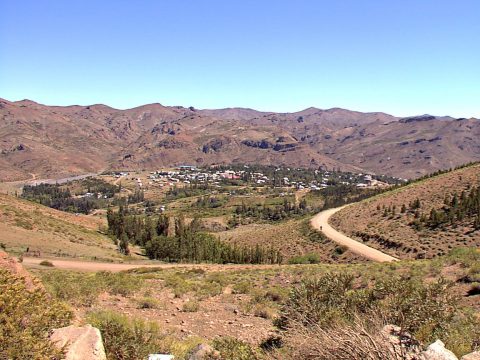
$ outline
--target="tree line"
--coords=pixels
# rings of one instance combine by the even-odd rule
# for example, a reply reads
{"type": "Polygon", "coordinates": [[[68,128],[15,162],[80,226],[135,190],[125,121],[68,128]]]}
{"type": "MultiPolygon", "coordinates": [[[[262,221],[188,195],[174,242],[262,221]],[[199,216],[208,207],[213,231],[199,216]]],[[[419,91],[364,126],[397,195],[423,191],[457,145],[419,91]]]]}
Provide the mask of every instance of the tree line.
{"type": "MultiPolygon", "coordinates": [[[[383,217],[392,217],[398,214],[413,214],[414,218],[409,224],[416,230],[421,230],[426,227],[431,229],[435,229],[446,226],[452,226],[454,227],[466,222],[471,222],[475,230],[480,230],[480,187],[473,187],[468,191],[456,192],[451,195],[446,195],[443,202],[443,206],[439,208],[432,207],[429,212],[422,212],[422,203],[418,198],[414,200],[407,205],[403,204],[398,210],[394,204],[393,206],[383,207],[383,217]]],[[[378,205],[377,210],[382,209],[378,205]]]]}
{"type": "Polygon", "coordinates": [[[166,194],[167,200],[171,200],[195,196],[202,195],[210,193],[213,189],[211,185],[206,182],[193,181],[193,182],[187,185],[188,186],[179,187],[175,185],[168,190],[166,194]]]}
{"type": "Polygon", "coordinates": [[[48,207],[67,212],[89,214],[92,210],[104,208],[111,204],[118,205],[123,205],[144,202],[144,191],[141,189],[137,189],[126,197],[115,196],[121,191],[121,185],[117,186],[109,183],[101,179],[92,178],[82,180],[79,184],[69,183],[65,185],[53,184],[24,185],[21,197],[27,200],[36,202],[48,207]],[[77,189],[76,191],[69,188],[77,189]],[[75,191],[74,195],[71,191],[75,191]]]}
{"type": "Polygon", "coordinates": [[[353,185],[339,184],[341,185],[332,186],[313,192],[323,197],[324,201],[321,211],[337,207],[342,206],[349,203],[356,202],[360,201],[365,199],[379,194],[387,190],[379,188],[369,189],[363,189],[353,185]]]}
{"type": "Polygon", "coordinates": [[[228,224],[233,227],[239,225],[243,219],[251,218],[256,219],[275,222],[294,217],[295,216],[301,216],[308,213],[309,210],[305,199],[301,200],[298,205],[294,203],[286,198],[284,198],[282,205],[276,205],[258,204],[248,205],[244,202],[235,208],[233,215],[228,224]]]}
{"type": "Polygon", "coordinates": [[[25,185],[21,197],[25,199],[39,203],[45,206],[59,210],[68,212],[88,214],[93,210],[102,207],[105,202],[104,198],[100,199],[95,196],[82,197],[78,198],[73,197],[69,189],[64,189],[55,184],[38,184],[40,185],[33,186],[25,185]]]}
{"type": "Polygon", "coordinates": [[[466,191],[462,191],[460,195],[456,192],[451,196],[446,196],[444,200],[444,206],[440,209],[432,208],[428,216],[421,216],[419,221],[433,229],[446,225],[455,226],[466,221],[472,221],[475,229],[480,229],[480,187],[474,187],[467,193],[466,191]]]}
{"type": "Polygon", "coordinates": [[[205,232],[201,231],[201,221],[197,218],[188,224],[183,216],[171,218],[163,214],[156,216],[147,216],[130,214],[128,208],[121,206],[118,212],[114,212],[111,208],[107,212],[107,217],[109,233],[114,237],[121,253],[130,254],[129,244],[135,244],[143,247],[147,256],[151,259],[173,262],[202,262],[225,263],[242,263],[259,264],[263,263],[274,264],[283,262],[283,258],[280,252],[272,247],[265,247],[260,245],[250,246],[241,246],[224,242],[205,232]]]}

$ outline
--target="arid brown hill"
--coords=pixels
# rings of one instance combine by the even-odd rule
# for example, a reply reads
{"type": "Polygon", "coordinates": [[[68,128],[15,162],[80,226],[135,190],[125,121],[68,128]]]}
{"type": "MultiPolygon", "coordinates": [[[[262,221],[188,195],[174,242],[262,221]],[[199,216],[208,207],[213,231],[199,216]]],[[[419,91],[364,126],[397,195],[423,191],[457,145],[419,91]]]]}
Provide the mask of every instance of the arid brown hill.
{"type": "Polygon", "coordinates": [[[429,116],[399,119],[385,113],[362,113],[336,108],[325,110],[311,108],[295,113],[271,113],[239,108],[212,110],[197,110],[193,108],[173,107],[151,104],[127,110],[114,109],[104,105],[78,106],[46,106],[27,100],[12,102],[0,99],[0,181],[52,177],[113,169],[155,169],[161,166],[185,164],[207,165],[217,163],[255,163],[310,167],[338,168],[343,170],[364,171],[407,177],[415,177],[439,169],[447,168],[480,158],[480,121],[473,119],[438,118],[429,116]]]}
{"type": "Polygon", "coordinates": [[[333,226],[351,237],[364,242],[368,245],[400,258],[429,258],[447,253],[452,249],[458,247],[480,247],[480,164],[476,164],[426,179],[349,206],[334,215],[331,220],[333,226]]]}

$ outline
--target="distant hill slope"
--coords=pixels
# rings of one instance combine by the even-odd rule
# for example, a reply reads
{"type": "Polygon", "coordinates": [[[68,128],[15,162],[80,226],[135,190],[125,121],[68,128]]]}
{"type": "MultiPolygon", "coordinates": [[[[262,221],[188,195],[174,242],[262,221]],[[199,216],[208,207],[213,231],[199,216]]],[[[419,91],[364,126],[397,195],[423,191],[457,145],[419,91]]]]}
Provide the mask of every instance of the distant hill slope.
{"type": "Polygon", "coordinates": [[[186,164],[207,165],[217,163],[257,163],[373,172],[410,178],[480,159],[480,121],[476,119],[455,119],[444,117],[423,116],[400,119],[384,113],[364,113],[337,108],[325,110],[310,108],[294,113],[261,112],[250,109],[235,108],[212,110],[197,110],[193,108],[167,107],[160,104],[150,104],[127,110],[119,110],[103,105],[79,106],[45,106],[29,100],[14,102],[0,99],[0,180],[7,181],[22,179],[65,176],[111,169],[155,169],[159,167],[186,164]]]}
{"type": "Polygon", "coordinates": [[[103,220],[94,218],[90,216],[76,215],[59,211],[42,206],[38,204],[6,195],[0,193],[0,241],[10,253],[23,253],[28,247],[30,251],[40,251],[42,256],[58,256],[106,259],[120,259],[121,257],[111,239],[101,234],[97,230],[103,220]]]}
{"type": "Polygon", "coordinates": [[[451,249],[457,247],[480,247],[480,194],[478,190],[480,185],[480,164],[473,165],[422,180],[401,188],[350,206],[333,216],[331,223],[337,229],[356,239],[361,240],[371,246],[382,250],[389,254],[403,258],[416,258],[431,257],[447,253],[451,249]]]}

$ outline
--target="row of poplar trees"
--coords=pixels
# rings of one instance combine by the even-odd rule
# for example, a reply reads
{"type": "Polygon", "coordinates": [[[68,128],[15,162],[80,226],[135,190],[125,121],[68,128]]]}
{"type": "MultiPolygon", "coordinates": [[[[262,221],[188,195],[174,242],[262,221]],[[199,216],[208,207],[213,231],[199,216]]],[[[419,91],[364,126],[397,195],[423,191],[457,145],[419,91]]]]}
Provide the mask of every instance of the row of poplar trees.
{"type": "Polygon", "coordinates": [[[272,247],[266,247],[258,245],[252,246],[241,246],[221,241],[209,233],[202,231],[200,219],[195,219],[188,224],[182,216],[174,219],[174,230],[170,231],[171,218],[162,214],[158,216],[148,216],[131,214],[127,207],[120,206],[119,211],[115,212],[110,208],[107,213],[107,217],[109,233],[115,238],[121,252],[129,255],[129,244],[135,244],[144,248],[146,254],[149,258],[171,262],[201,262],[224,263],[274,264],[283,262],[283,258],[280,252],[272,247]]]}

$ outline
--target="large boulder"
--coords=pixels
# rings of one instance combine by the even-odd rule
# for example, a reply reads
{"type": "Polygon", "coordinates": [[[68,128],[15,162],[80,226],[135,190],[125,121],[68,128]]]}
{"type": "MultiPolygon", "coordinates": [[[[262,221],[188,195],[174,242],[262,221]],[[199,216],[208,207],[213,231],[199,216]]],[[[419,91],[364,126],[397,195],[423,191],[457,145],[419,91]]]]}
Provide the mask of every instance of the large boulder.
{"type": "Polygon", "coordinates": [[[480,351],[476,351],[478,352],[475,352],[465,355],[460,359],[462,360],[480,360],[480,351]]]}
{"type": "Polygon", "coordinates": [[[438,340],[427,347],[426,351],[423,352],[423,356],[425,360],[458,360],[458,359],[454,353],[449,350],[445,348],[445,346],[443,342],[439,340],[438,340]]]}
{"type": "Polygon", "coordinates": [[[90,325],[86,325],[82,327],[73,326],[70,326],[53,330],[50,339],[60,348],[66,348],[66,360],[106,360],[106,356],[100,331],[96,328],[90,325]]]}

